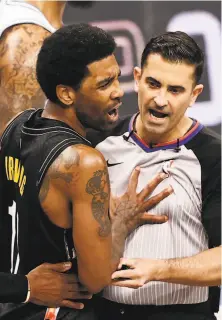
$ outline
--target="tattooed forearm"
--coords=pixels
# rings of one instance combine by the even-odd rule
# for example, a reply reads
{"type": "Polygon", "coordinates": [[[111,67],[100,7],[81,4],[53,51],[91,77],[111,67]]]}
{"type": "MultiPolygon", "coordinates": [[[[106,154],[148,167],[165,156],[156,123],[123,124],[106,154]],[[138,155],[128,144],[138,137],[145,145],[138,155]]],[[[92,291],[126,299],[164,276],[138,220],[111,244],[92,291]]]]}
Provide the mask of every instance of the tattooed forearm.
{"type": "Polygon", "coordinates": [[[114,221],[112,225],[112,256],[113,270],[116,270],[116,268],[118,264],[120,259],[123,255],[125,240],[127,236],[127,230],[122,219],[118,219],[114,221]]]}
{"type": "Polygon", "coordinates": [[[92,195],[93,196],[92,201],[92,212],[95,219],[99,224],[100,225],[99,234],[102,237],[106,237],[110,234],[111,230],[111,224],[108,215],[107,209],[107,205],[106,205],[109,200],[107,191],[105,193],[105,189],[109,188],[109,179],[108,174],[106,169],[102,170],[99,170],[95,172],[93,176],[87,183],[86,187],[86,191],[87,193],[92,195]]]}
{"type": "Polygon", "coordinates": [[[121,198],[121,201],[113,196],[111,198],[110,209],[112,221],[112,257],[113,269],[115,271],[120,259],[123,255],[125,240],[129,233],[129,224],[131,224],[131,217],[134,212],[135,216],[136,209],[135,204],[132,200],[129,194],[125,193],[121,198]]]}

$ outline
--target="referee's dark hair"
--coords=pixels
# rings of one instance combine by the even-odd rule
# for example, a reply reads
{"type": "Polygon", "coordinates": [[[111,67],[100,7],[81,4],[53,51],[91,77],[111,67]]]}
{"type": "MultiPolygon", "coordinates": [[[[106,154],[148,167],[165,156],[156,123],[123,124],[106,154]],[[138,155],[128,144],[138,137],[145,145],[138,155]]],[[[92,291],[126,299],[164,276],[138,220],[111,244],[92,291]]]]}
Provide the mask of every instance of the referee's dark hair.
{"type": "Polygon", "coordinates": [[[114,53],[116,46],[116,44],[113,37],[105,31],[97,27],[82,23],[65,26],[59,29],[54,33],[45,39],[38,55],[36,71],[38,80],[41,87],[47,98],[56,103],[60,104],[56,94],[56,85],[66,85],[71,87],[76,90],[80,88],[82,80],[90,73],[86,65],[105,58],[114,53]]]}
{"type": "Polygon", "coordinates": [[[155,54],[159,54],[165,59],[170,62],[175,63],[179,63],[184,62],[188,64],[196,66],[195,77],[195,83],[197,84],[199,81],[203,72],[204,60],[204,55],[203,51],[199,48],[198,44],[189,36],[185,33],[180,31],[174,32],[167,32],[151,39],[147,44],[142,54],[141,63],[141,69],[146,65],[148,56],[153,53],[155,54]]]}

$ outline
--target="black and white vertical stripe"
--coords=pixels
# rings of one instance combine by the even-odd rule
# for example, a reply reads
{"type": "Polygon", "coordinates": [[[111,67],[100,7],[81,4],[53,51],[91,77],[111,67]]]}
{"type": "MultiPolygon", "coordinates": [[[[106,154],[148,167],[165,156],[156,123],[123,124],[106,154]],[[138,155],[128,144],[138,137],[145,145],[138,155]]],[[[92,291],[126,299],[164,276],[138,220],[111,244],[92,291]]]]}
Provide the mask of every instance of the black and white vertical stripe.
{"type": "MultiPolygon", "coordinates": [[[[157,193],[171,184],[175,192],[151,210],[156,214],[169,214],[169,221],[160,225],[144,225],[134,231],[127,239],[125,244],[124,257],[133,258],[164,259],[187,257],[192,256],[208,248],[208,242],[206,234],[201,221],[201,173],[199,163],[192,151],[182,145],[180,154],[172,150],[161,150],[151,154],[147,154],[137,146],[128,144],[128,145],[122,143],[122,137],[110,137],[98,145],[97,147],[111,163],[117,163],[124,162],[121,165],[110,167],[109,170],[112,192],[117,195],[121,195],[126,189],[130,175],[134,168],[138,165],[142,168],[139,179],[138,192],[145,186],[150,179],[163,170],[163,166],[168,165],[168,170],[170,177],[163,181],[156,189],[153,194],[157,193]],[[171,160],[174,160],[173,165],[170,165],[171,160]],[[115,143],[111,140],[116,139],[115,143]]],[[[108,287],[104,290],[104,297],[113,301],[127,304],[150,305],[190,304],[203,302],[208,299],[208,288],[152,281],[148,283],[141,288],[137,289],[124,288],[112,286],[108,287]]]]}

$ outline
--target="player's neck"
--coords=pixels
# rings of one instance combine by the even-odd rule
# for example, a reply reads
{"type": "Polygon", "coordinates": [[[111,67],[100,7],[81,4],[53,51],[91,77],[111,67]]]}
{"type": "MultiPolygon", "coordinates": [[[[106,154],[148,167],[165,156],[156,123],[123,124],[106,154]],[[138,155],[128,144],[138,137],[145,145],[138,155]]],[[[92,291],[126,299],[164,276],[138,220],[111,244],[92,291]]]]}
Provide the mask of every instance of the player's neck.
{"type": "Polygon", "coordinates": [[[34,1],[30,1],[26,0],[26,2],[34,6],[40,10],[44,15],[51,25],[56,29],[57,29],[63,26],[63,24],[62,19],[65,7],[66,1],[34,1]]]}
{"type": "Polygon", "coordinates": [[[136,130],[136,134],[148,145],[153,144],[166,143],[179,139],[185,135],[191,126],[193,122],[193,120],[185,116],[181,119],[179,123],[171,130],[168,132],[161,135],[150,130],[150,131],[146,129],[142,123],[140,116],[141,115],[138,115],[135,126],[136,130]]]}
{"type": "Polygon", "coordinates": [[[72,106],[65,108],[63,108],[56,104],[48,100],[47,101],[42,114],[42,117],[61,121],[65,123],[71,127],[74,130],[84,137],[86,136],[86,130],[82,125],[78,119],[75,112],[74,108],[72,106]]]}

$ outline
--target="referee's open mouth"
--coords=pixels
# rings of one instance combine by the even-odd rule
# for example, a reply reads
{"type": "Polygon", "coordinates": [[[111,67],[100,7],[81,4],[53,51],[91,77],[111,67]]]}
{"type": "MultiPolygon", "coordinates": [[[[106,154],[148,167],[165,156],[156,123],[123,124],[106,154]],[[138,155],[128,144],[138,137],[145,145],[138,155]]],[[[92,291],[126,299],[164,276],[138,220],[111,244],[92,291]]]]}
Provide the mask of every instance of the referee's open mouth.
{"type": "Polygon", "coordinates": [[[154,117],[157,118],[162,118],[160,119],[165,118],[170,115],[167,113],[157,111],[153,109],[149,109],[149,113],[154,117]]]}
{"type": "Polygon", "coordinates": [[[147,115],[148,117],[148,121],[151,123],[158,125],[164,124],[167,119],[169,119],[170,113],[162,112],[158,111],[154,109],[149,108],[148,111],[147,115]]]}

